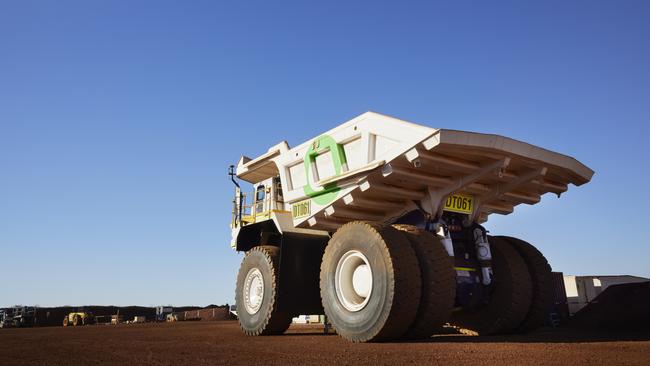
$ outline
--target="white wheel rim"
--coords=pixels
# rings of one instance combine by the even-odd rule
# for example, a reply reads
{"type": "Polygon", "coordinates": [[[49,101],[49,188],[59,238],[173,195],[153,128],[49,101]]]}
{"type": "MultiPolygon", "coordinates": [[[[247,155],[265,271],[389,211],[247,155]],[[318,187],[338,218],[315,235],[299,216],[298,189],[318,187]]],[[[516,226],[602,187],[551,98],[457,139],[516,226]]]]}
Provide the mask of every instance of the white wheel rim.
{"type": "Polygon", "coordinates": [[[371,297],[373,280],[372,270],[368,260],[362,253],[356,250],[352,250],[347,252],[339,259],[335,274],[335,286],[337,297],[342,306],[348,310],[354,312],[358,311],[364,308],[371,297]]]}
{"type": "Polygon", "coordinates": [[[245,309],[251,315],[258,312],[262,303],[264,295],[264,283],[261,271],[257,268],[252,268],[247,274],[245,279],[243,292],[245,309]]]}

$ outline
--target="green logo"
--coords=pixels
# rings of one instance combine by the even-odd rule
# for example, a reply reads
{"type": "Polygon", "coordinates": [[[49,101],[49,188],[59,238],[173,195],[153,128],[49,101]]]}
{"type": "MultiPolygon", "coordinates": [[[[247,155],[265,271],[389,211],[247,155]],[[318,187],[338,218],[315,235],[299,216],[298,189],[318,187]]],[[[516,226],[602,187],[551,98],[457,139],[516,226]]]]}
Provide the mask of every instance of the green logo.
{"type": "Polygon", "coordinates": [[[305,166],[306,178],[307,183],[304,187],[304,193],[320,205],[325,205],[335,200],[340,190],[335,181],[324,185],[321,190],[315,190],[311,185],[310,175],[312,170],[312,164],[316,164],[316,157],[327,150],[331,152],[336,177],[342,173],[342,165],[347,163],[343,146],[339,144],[331,137],[327,135],[322,135],[314,140],[312,144],[306,153],[304,161],[305,166]]]}

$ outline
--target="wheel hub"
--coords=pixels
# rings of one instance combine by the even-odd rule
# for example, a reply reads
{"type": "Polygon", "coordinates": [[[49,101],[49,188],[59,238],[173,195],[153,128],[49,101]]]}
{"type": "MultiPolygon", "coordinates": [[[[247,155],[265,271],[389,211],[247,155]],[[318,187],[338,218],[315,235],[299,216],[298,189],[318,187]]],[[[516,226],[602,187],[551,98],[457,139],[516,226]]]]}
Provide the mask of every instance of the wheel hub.
{"type": "Polygon", "coordinates": [[[356,250],[352,250],[347,252],[339,259],[335,274],[335,285],[337,298],[343,307],[350,311],[355,312],[364,308],[370,299],[373,281],[372,270],[368,260],[362,253],[356,250]]]}
{"type": "Polygon", "coordinates": [[[252,268],[247,274],[244,283],[243,296],[244,294],[244,307],[247,312],[252,315],[258,312],[262,303],[264,295],[264,285],[262,273],[258,268],[252,268]]]}

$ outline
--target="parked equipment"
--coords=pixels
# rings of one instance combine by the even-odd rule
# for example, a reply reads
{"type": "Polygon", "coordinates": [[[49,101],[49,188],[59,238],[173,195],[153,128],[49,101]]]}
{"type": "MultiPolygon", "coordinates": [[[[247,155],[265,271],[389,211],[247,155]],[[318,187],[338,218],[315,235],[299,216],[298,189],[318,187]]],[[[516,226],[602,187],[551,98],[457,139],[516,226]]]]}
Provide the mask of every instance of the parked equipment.
{"type": "Polygon", "coordinates": [[[13,326],[13,308],[8,308],[4,309],[0,309],[0,328],[8,328],[13,326]]]}
{"type": "Polygon", "coordinates": [[[158,322],[162,322],[166,321],[168,315],[174,312],[174,311],[173,307],[169,306],[157,306],[156,309],[156,321],[158,322]]]}
{"type": "Polygon", "coordinates": [[[142,316],[135,316],[132,320],[128,321],[127,320],[127,324],[134,324],[145,323],[146,321],[146,317],[142,316]]]}
{"type": "Polygon", "coordinates": [[[594,172],[573,158],[505,137],[469,132],[430,128],[371,112],[367,112],[291,150],[286,142],[279,143],[254,160],[243,156],[229,171],[236,188],[231,225],[233,248],[246,253],[237,276],[236,300],[241,328],[248,335],[282,334],[297,314],[326,314],[329,321],[341,336],[353,342],[360,342],[406,338],[427,338],[447,322],[480,334],[492,334],[530,331],[543,324],[552,301],[551,268],[542,254],[531,244],[512,237],[488,235],[482,224],[493,214],[510,214],[520,203],[537,204],[544,193],[563,194],[570,183],[577,186],[589,182],[594,172]],[[245,195],[235,177],[253,184],[254,194],[245,195]]]}
{"type": "Polygon", "coordinates": [[[0,328],[17,327],[30,327],[36,324],[36,308],[32,306],[22,306],[18,305],[10,308],[0,309],[0,328]]]}
{"type": "Polygon", "coordinates": [[[92,313],[88,311],[82,312],[72,312],[65,316],[63,320],[63,327],[70,326],[79,326],[93,324],[95,323],[95,318],[92,313]]]}
{"type": "Polygon", "coordinates": [[[123,315],[119,315],[119,313],[117,314],[111,315],[111,319],[110,324],[112,325],[116,325],[124,323],[124,317],[123,315]]]}

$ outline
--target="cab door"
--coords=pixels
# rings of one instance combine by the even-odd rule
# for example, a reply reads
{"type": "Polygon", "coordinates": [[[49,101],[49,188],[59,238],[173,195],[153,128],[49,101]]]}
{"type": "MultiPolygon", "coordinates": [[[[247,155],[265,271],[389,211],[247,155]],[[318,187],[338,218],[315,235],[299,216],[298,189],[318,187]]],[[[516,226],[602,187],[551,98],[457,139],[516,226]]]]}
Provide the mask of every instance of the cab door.
{"type": "Polygon", "coordinates": [[[260,216],[260,215],[268,210],[266,206],[266,188],[264,184],[259,184],[256,189],[255,194],[255,211],[254,209],[255,216],[260,216]]]}
{"type": "Polygon", "coordinates": [[[284,201],[282,187],[280,177],[275,177],[277,178],[273,178],[273,187],[272,191],[273,197],[273,209],[282,211],[283,209],[284,211],[284,201]]]}

